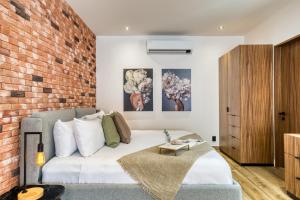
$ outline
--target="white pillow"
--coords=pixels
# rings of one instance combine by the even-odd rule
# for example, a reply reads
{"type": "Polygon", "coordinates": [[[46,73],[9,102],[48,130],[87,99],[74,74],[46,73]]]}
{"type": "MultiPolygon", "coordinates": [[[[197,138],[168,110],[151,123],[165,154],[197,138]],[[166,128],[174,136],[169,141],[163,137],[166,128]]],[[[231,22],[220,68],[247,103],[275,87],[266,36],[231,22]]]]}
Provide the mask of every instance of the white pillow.
{"type": "Polygon", "coordinates": [[[91,120],[96,119],[97,118],[102,119],[102,118],[105,114],[105,112],[103,111],[101,111],[90,115],[86,115],[82,117],[82,119],[91,120]]]}
{"type": "Polygon", "coordinates": [[[78,148],[82,156],[86,157],[92,155],[102,147],[104,146],[105,142],[105,140],[103,130],[99,119],[91,120],[86,120],[74,119],[74,125],[75,137],[78,148]]]}
{"type": "Polygon", "coordinates": [[[72,155],[77,149],[77,147],[73,131],[73,125],[74,121],[63,122],[60,120],[59,120],[55,123],[53,132],[55,147],[55,152],[57,157],[66,157],[72,155]]]}

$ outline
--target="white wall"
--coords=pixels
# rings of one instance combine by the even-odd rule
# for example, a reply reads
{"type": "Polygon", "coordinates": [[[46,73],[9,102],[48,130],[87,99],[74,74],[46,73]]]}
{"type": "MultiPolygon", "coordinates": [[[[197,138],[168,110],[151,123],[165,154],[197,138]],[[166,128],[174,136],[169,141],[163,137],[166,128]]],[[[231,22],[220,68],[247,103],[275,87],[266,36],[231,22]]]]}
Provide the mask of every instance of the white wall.
{"type": "Polygon", "coordinates": [[[253,29],[247,34],[245,36],[245,42],[251,44],[277,44],[287,40],[300,34],[300,0],[288,0],[286,5],[263,21],[259,25],[253,29]]]}
{"type": "MultiPolygon", "coordinates": [[[[107,111],[114,110],[123,111],[123,92],[122,88],[123,78],[122,79],[123,68],[135,68],[142,67],[153,68],[154,94],[153,92],[154,104],[154,112],[125,112],[124,114],[132,129],[181,129],[195,131],[201,134],[206,140],[211,141],[211,136],[215,135],[218,137],[219,118],[218,105],[218,58],[223,54],[235,46],[244,42],[244,37],[158,37],[134,36],[121,37],[110,36],[99,36],[97,39],[97,107],[107,111]],[[161,68],[192,68],[192,112],[161,112],[161,68]],[[191,41],[194,46],[192,55],[148,55],[146,52],[146,40],[150,38],[163,39],[183,39],[191,41]]],[[[218,145],[218,139],[217,142],[211,144],[218,145]]]]}

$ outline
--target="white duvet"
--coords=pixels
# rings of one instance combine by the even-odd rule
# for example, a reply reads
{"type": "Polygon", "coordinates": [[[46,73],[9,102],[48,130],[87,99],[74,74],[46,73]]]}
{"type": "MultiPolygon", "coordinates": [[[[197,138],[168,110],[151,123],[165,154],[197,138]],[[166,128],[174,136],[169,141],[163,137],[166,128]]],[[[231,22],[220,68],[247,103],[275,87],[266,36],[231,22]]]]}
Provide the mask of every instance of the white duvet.
{"type": "MultiPolygon", "coordinates": [[[[89,157],[83,157],[77,152],[70,157],[62,158],[55,157],[46,163],[42,169],[42,179],[43,183],[105,183],[128,184],[138,183],[130,177],[122,168],[118,163],[117,160],[123,156],[143,149],[164,143],[165,137],[161,130],[133,130],[132,135],[131,144],[126,144],[122,143],[116,148],[112,148],[105,146],[93,155],[89,157]]],[[[200,156],[186,175],[183,181],[183,184],[232,184],[233,182],[231,171],[229,165],[216,151],[212,150],[202,156],[200,156]]],[[[191,133],[184,131],[170,131],[172,139],[186,135],[191,133]]]]}

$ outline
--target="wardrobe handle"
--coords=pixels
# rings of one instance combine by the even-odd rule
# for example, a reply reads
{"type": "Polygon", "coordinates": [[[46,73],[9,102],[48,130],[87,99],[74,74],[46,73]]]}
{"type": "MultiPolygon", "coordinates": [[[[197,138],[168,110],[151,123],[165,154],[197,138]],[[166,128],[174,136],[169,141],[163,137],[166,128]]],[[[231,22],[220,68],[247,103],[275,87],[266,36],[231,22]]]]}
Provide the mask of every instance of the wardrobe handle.
{"type": "Polygon", "coordinates": [[[235,136],[231,136],[233,138],[237,138],[235,136]]]}
{"type": "Polygon", "coordinates": [[[235,151],[236,148],[232,146],[232,150],[233,148],[235,151]]]}
{"type": "Polygon", "coordinates": [[[296,156],[293,158],[298,159],[300,160],[300,156],[296,156]]]}
{"type": "Polygon", "coordinates": [[[278,114],[281,116],[285,116],[287,114],[284,112],[279,112],[278,114]]]}
{"type": "Polygon", "coordinates": [[[281,120],[283,120],[284,122],[286,114],[285,112],[280,112],[278,113],[281,118],[281,120]]]}
{"type": "Polygon", "coordinates": [[[296,177],[297,180],[300,180],[300,177],[296,177]]]}

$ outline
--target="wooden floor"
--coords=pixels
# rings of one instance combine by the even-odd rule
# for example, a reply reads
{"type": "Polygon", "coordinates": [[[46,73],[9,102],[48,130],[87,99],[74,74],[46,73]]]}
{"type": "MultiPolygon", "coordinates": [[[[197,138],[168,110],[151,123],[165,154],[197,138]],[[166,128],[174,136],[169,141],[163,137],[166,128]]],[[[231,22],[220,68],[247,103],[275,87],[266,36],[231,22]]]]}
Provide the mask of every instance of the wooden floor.
{"type": "Polygon", "coordinates": [[[284,173],[283,169],[277,169],[273,167],[249,166],[241,166],[228,157],[224,154],[220,152],[222,156],[226,159],[232,169],[232,173],[235,180],[239,182],[242,187],[243,191],[243,199],[246,200],[290,200],[285,191],[284,184],[284,173]]]}

